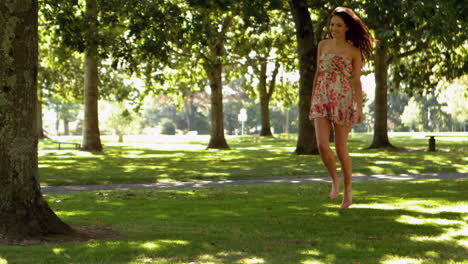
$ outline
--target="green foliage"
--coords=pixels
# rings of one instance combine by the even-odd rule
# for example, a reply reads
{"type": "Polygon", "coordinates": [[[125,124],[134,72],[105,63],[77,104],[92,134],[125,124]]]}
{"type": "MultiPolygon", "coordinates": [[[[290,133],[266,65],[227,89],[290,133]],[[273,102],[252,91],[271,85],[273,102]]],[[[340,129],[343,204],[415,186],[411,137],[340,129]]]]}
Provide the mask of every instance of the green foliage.
{"type": "Polygon", "coordinates": [[[464,12],[464,5],[459,1],[454,0],[422,1],[410,1],[402,0],[394,1],[378,0],[352,4],[357,8],[363,8],[366,12],[365,21],[373,31],[380,44],[389,49],[389,58],[388,62],[391,66],[391,76],[396,84],[396,89],[402,88],[409,95],[418,93],[422,94],[424,90],[434,91],[442,75],[450,80],[466,74],[468,70],[464,62],[468,60],[466,49],[466,34],[461,29],[468,22],[464,12]]]}
{"type": "Polygon", "coordinates": [[[122,102],[116,103],[115,102],[111,103],[103,101],[102,100],[100,108],[100,114],[101,126],[104,131],[112,131],[112,134],[122,135],[127,134],[136,134],[140,133],[139,129],[140,119],[141,118],[139,114],[132,111],[128,111],[129,107],[122,102]]]}
{"type": "Polygon", "coordinates": [[[460,124],[468,121],[468,89],[466,89],[468,86],[468,76],[466,75],[454,81],[453,83],[441,82],[439,95],[438,100],[441,103],[445,105],[442,110],[446,111],[447,113],[451,115],[452,119],[460,124]]]}
{"type": "Polygon", "coordinates": [[[175,135],[176,133],[176,126],[174,122],[172,120],[168,119],[163,119],[160,124],[161,132],[161,134],[166,135],[175,135]]]}

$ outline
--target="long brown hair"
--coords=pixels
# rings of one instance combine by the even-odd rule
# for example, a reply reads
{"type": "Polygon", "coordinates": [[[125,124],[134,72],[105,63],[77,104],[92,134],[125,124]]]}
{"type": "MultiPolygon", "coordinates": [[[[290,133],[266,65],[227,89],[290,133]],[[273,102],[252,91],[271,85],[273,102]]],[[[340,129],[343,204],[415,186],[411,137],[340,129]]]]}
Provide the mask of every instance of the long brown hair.
{"type": "MultiPolygon", "coordinates": [[[[374,42],[377,42],[370,33],[367,26],[363,23],[361,19],[355,14],[353,10],[345,7],[336,7],[333,11],[331,16],[337,16],[341,17],[349,29],[346,31],[345,36],[346,40],[350,41],[354,46],[360,49],[363,62],[366,61],[371,57],[372,53],[372,47],[374,42]]],[[[330,31],[329,34],[331,36],[330,31]]]]}

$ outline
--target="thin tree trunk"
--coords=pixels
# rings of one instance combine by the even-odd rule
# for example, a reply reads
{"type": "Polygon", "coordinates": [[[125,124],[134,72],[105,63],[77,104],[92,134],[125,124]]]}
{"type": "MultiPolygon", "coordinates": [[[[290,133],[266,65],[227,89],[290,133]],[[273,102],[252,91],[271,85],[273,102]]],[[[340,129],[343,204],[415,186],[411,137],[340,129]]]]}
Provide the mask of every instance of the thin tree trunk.
{"type": "Polygon", "coordinates": [[[38,43],[38,0],[26,0],[20,5],[0,3],[0,13],[2,17],[0,21],[0,42],[3,50],[0,54],[0,165],[0,240],[9,243],[13,243],[34,237],[38,237],[49,234],[65,234],[74,232],[69,226],[60,220],[50,208],[42,196],[39,183],[37,149],[37,95],[38,43]]]}
{"type": "Polygon", "coordinates": [[[260,64],[260,72],[259,93],[260,98],[261,120],[261,127],[260,136],[268,136],[272,137],[270,122],[269,111],[270,96],[267,90],[267,61],[263,60],[260,64]]]}
{"type": "Polygon", "coordinates": [[[310,108],[314,76],[316,67],[315,66],[317,49],[317,45],[314,36],[314,31],[309,11],[304,1],[296,0],[290,0],[289,2],[294,19],[298,44],[298,48],[300,75],[299,104],[298,136],[295,154],[319,154],[315,136],[315,130],[312,121],[308,119],[310,108]]]}
{"type": "Polygon", "coordinates": [[[64,135],[70,135],[69,128],[69,123],[70,121],[66,119],[63,120],[64,128],[64,135]]]}
{"type": "Polygon", "coordinates": [[[84,103],[85,107],[83,137],[82,150],[94,152],[100,152],[103,150],[101,145],[100,136],[98,114],[98,101],[99,97],[98,84],[98,66],[99,62],[98,55],[97,30],[97,4],[96,0],[86,0],[86,15],[89,22],[86,34],[86,39],[87,43],[85,53],[85,79],[84,84],[85,88],[84,97],[84,103]]]}
{"type": "Polygon", "coordinates": [[[376,82],[375,95],[375,115],[374,134],[372,143],[369,148],[395,148],[390,142],[388,136],[387,114],[388,92],[387,82],[388,80],[388,49],[385,42],[380,42],[376,49],[375,60],[374,58],[375,66],[375,78],[376,82]]]}
{"type": "Polygon", "coordinates": [[[267,81],[267,61],[261,62],[260,81],[259,89],[260,91],[261,119],[262,125],[261,129],[260,136],[268,136],[272,137],[273,135],[271,131],[270,112],[269,113],[270,108],[270,104],[271,98],[275,90],[276,82],[276,77],[278,73],[279,69],[279,64],[278,60],[275,64],[275,67],[272,73],[271,79],[269,83],[267,81]]]}
{"type": "Polygon", "coordinates": [[[184,103],[184,112],[186,116],[187,124],[187,130],[192,132],[194,124],[193,117],[193,96],[190,96],[183,101],[184,103]]]}
{"type": "Polygon", "coordinates": [[[208,76],[210,82],[211,92],[211,128],[210,139],[209,143],[208,148],[223,149],[230,149],[226,141],[224,134],[223,112],[222,89],[222,66],[221,62],[217,62],[209,65],[205,65],[205,69],[208,76]]]}

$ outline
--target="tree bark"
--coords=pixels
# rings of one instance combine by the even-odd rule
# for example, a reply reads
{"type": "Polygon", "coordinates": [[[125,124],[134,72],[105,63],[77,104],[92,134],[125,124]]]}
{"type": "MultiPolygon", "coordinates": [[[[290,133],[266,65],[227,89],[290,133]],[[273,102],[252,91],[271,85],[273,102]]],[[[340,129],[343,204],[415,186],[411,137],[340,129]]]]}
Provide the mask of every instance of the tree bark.
{"type": "Polygon", "coordinates": [[[279,69],[279,62],[275,62],[275,67],[272,73],[271,79],[269,83],[267,81],[267,60],[261,62],[259,90],[260,97],[261,117],[261,129],[260,136],[267,136],[272,137],[273,135],[271,131],[270,112],[269,113],[270,108],[270,104],[271,98],[274,92],[276,83],[276,77],[278,73],[279,69]]]}
{"type": "Polygon", "coordinates": [[[84,106],[85,106],[82,150],[93,152],[100,152],[103,150],[101,145],[98,115],[98,101],[99,97],[98,82],[98,68],[99,62],[98,55],[97,22],[97,0],[86,0],[86,17],[88,22],[89,22],[86,34],[85,65],[84,96],[84,106]]]}
{"type": "Polygon", "coordinates": [[[70,135],[69,125],[70,121],[66,119],[63,120],[64,128],[64,135],[70,135]]]}
{"type": "Polygon", "coordinates": [[[299,105],[298,136],[295,154],[305,154],[310,155],[319,153],[317,147],[313,122],[308,119],[310,108],[311,100],[314,76],[316,68],[315,66],[317,49],[317,45],[315,41],[312,23],[308,9],[304,2],[299,0],[290,0],[289,2],[294,19],[298,44],[299,67],[300,73],[299,105]]]}
{"type": "Polygon", "coordinates": [[[260,98],[261,118],[261,127],[260,136],[268,136],[272,137],[270,122],[269,113],[269,105],[271,96],[267,90],[267,61],[263,60],[260,64],[260,72],[259,93],[260,98]]]}
{"type": "Polygon", "coordinates": [[[368,148],[395,148],[390,142],[388,136],[387,112],[388,94],[388,88],[387,84],[388,80],[388,49],[385,42],[383,41],[377,45],[376,52],[374,59],[375,65],[375,78],[376,82],[375,95],[375,115],[374,134],[372,143],[368,148]]]}
{"type": "MultiPolygon", "coordinates": [[[[211,121],[210,140],[207,148],[222,149],[230,149],[225,138],[224,131],[223,99],[222,90],[223,86],[222,81],[223,64],[221,59],[225,51],[221,34],[218,38],[211,40],[209,46],[210,50],[208,55],[205,59],[204,68],[210,82],[211,94],[211,121]]],[[[226,28],[227,29],[226,25],[223,25],[223,33],[226,28]]]]}
{"type": "Polygon", "coordinates": [[[205,69],[208,76],[210,82],[211,92],[211,126],[210,139],[209,143],[208,148],[221,149],[228,149],[230,148],[227,143],[224,134],[223,112],[222,89],[222,66],[221,62],[214,62],[216,63],[205,64],[205,69]]]}
{"type": "Polygon", "coordinates": [[[42,196],[39,183],[37,149],[37,95],[38,43],[38,0],[24,0],[19,4],[15,1],[0,2],[0,42],[2,46],[0,53],[0,240],[12,243],[49,234],[65,234],[75,232],[69,226],[60,220],[50,208],[42,196]]]}

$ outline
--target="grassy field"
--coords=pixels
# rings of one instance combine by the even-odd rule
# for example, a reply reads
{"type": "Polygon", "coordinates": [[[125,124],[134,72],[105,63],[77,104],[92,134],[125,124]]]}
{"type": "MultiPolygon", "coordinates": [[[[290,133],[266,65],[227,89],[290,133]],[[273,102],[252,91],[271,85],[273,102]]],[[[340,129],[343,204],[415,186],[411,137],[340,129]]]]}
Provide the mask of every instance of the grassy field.
{"type": "Polygon", "coordinates": [[[210,187],[170,190],[140,190],[79,193],[46,196],[52,207],[63,220],[74,226],[93,226],[110,228],[120,233],[121,238],[110,241],[96,241],[23,247],[0,247],[0,264],[111,264],[184,263],[188,264],[249,263],[305,264],[318,263],[382,263],[386,264],[407,263],[467,263],[468,237],[468,217],[466,201],[468,186],[468,180],[459,180],[392,181],[380,182],[358,182],[354,184],[355,204],[345,211],[337,210],[341,201],[327,199],[329,185],[322,183],[210,187]]]}
{"type": "MultiPolygon", "coordinates": [[[[250,136],[227,139],[232,150],[206,150],[208,136],[188,136],[184,137],[170,136],[141,136],[125,137],[125,143],[117,143],[116,137],[103,137],[104,153],[92,153],[73,150],[72,146],[59,150],[52,140],[42,140],[39,145],[39,161],[41,184],[52,185],[75,184],[132,183],[140,182],[212,180],[231,179],[248,179],[281,176],[304,175],[322,177],[327,175],[319,156],[292,155],[296,145],[295,137],[291,135],[277,138],[261,138],[250,136]]],[[[349,142],[350,153],[353,159],[354,175],[415,173],[428,172],[468,172],[468,134],[448,134],[444,137],[437,138],[438,152],[425,152],[427,140],[423,134],[398,133],[390,135],[391,142],[398,147],[406,147],[407,151],[366,150],[372,139],[371,134],[351,134],[349,142]]],[[[61,140],[70,141],[79,141],[80,137],[62,137],[61,140]]]]}

